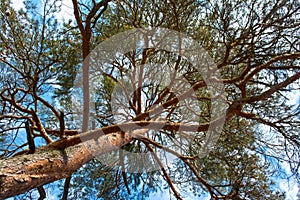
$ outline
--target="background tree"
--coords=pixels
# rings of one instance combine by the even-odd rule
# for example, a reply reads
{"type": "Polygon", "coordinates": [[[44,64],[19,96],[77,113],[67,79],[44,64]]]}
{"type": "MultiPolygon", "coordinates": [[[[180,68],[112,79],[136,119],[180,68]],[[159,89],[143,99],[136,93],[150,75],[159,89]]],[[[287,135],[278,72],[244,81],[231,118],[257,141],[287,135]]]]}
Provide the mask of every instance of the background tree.
{"type": "Polygon", "coordinates": [[[1,116],[1,137],[13,145],[13,138],[21,137],[26,121],[30,122],[34,138],[40,137],[44,139],[34,154],[12,156],[27,146],[26,142],[16,147],[9,145],[3,145],[0,176],[0,198],[16,195],[37,187],[43,198],[42,185],[67,177],[77,170],[71,183],[70,197],[82,198],[86,192],[76,193],[79,188],[98,193],[98,197],[118,199],[126,196],[130,198],[142,199],[153,192],[161,185],[165,185],[178,200],[191,195],[199,196],[208,194],[214,199],[284,199],[284,195],[274,188],[271,174],[282,173],[281,168],[276,168],[281,161],[289,163],[294,176],[299,179],[299,110],[289,104],[290,95],[299,92],[299,3],[293,0],[259,1],[161,1],[113,1],[108,5],[108,1],[88,3],[73,1],[75,16],[79,30],[71,29],[71,22],[65,29],[57,25],[52,15],[58,7],[56,3],[46,2],[42,10],[43,15],[32,15],[38,11],[27,1],[27,12],[13,12],[8,3],[1,5],[2,44],[1,49],[1,116]],[[182,32],[199,41],[214,60],[221,74],[221,78],[227,94],[227,111],[226,122],[220,138],[214,149],[205,157],[197,157],[203,148],[203,140],[208,133],[206,124],[211,118],[211,98],[207,93],[203,78],[183,56],[159,49],[138,47],[101,67],[102,74],[94,91],[95,105],[92,109],[95,130],[78,135],[78,126],[73,119],[75,114],[65,99],[70,99],[69,93],[72,89],[75,73],[79,69],[78,60],[78,43],[71,39],[82,38],[82,57],[86,58],[91,48],[91,41],[96,44],[117,33],[133,28],[163,27],[182,32]],[[131,170],[133,158],[122,154],[116,146],[133,153],[151,152],[149,159],[159,166],[162,170],[141,174],[123,173],[131,170]],[[120,165],[113,170],[94,159],[92,153],[114,157],[120,165]],[[165,72],[143,67],[147,63],[159,63],[171,71],[167,88],[162,78],[165,72]],[[162,126],[161,130],[130,130],[133,124],[144,126],[149,120],[154,120],[150,123],[162,126]],[[167,168],[160,163],[167,155],[157,156],[160,149],[178,158],[167,168]],[[181,87],[184,89],[193,88],[195,93],[182,101],[177,101],[178,94],[176,89],[181,87]],[[178,129],[178,124],[185,128],[193,125],[188,123],[191,119],[199,123],[199,131],[191,133],[178,129]],[[52,95],[54,90],[53,85],[61,85],[56,90],[57,99],[52,102],[45,95],[52,95]],[[186,81],[182,82],[171,81],[175,74],[182,74],[186,81]],[[93,152],[87,150],[81,138],[86,138],[90,145],[94,145],[93,152]],[[188,146],[182,141],[187,133],[194,138],[188,146]],[[64,111],[66,130],[59,125],[62,113],[58,110],[64,111]],[[122,113],[112,107],[112,103],[124,109],[122,113]],[[145,78],[153,78],[152,84],[145,84],[145,78]],[[138,195],[134,191],[141,187],[143,196],[138,195]],[[197,104],[193,104],[192,98],[199,100],[197,104]],[[79,184],[87,177],[85,185],[79,184]],[[129,75],[130,79],[126,80],[121,78],[129,75]],[[66,137],[58,137],[62,131],[66,137]],[[112,189],[107,186],[112,184],[112,178],[114,183],[112,189]],[[101,131],[107,134],[99,137],[101,131]],[[120,96],[109,95],[114,92],[120,96]],[[9,15],[5,14],[7,10],[11,11],[9,15]],[[125,93],[119,93],[121,87],[125,93]],[[56,104],[59,98],[62,104],[56,104]],[[119,123],[123,124],[122,132],[119,123]]]}

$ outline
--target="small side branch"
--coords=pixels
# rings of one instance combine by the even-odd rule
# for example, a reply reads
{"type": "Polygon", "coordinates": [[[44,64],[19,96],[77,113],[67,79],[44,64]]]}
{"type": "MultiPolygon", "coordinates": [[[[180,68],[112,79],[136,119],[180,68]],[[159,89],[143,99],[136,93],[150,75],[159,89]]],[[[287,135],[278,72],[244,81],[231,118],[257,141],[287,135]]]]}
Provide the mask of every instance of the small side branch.
{"type": "Polygon", "coordinates": [[[69,188],[70,186],[71,176],[65,179],[64,188],[62,200],[67,200],[69,188]]]}
{"type": "Polygon", "coordinates": [[[28,154],[32,154],[35,153],[36,148],[35,145],[33,137],[33,133],[29,123],[30,122],[26,121],[25,124],[26,131],[28,144],[29,148],[28,154]]]}
{"type": "Polygon", "coordinates": [[[37,188],[40,195],[39,199],[37,200],[42,200],[46,198],[46,193],[43,187],[44,186],[41,186],[37,188]]]}
{"type": "Polygon", "coordinates": [[[34,110],[31,110],[31,112],[33,119],[36,124],[36,125],[42,136],[48,144],[52,143],[53,141],[52,139],[48,134],[43,126],[41,121],[40,120],[40,119],[37,114],[34,110]]]}
{"type": "Polygon", "coordinates": [[[148,143],[144,143],[149,150],[152,154],[152,155],[159,165],[160,166],[165,178],[166,178],[166,180],[174,194],[175,198],[181,200],[183,199],[180,194],[175,187],[170,176],[169,175],[167,171],[163,165],[163,164],[152,148],[148,143]]]}
{"type": "Polygon", "coordinates": [[[64,112],[61,111],[60,114],[59,118],[60,126],[60,138],[64,138],[65,136],[65,125],[64,116],[64,112]]]}
{"type": "Polygon", "coordinates": [[[124,157],[123,152],[120,148],[119,152],[120,160],[122,167],[122,175],[124,182],[125,185],[129,195],[131,194],[127,178],[125,170],[125,168],[124,157]]]}

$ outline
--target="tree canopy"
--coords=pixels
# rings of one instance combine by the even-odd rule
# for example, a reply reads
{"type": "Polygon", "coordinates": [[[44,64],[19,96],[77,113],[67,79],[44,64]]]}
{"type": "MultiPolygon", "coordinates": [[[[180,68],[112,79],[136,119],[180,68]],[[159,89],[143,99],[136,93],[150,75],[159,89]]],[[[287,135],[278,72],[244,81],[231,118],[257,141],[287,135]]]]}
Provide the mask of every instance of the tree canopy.
{"type": "Polygon", "coordinates": [[[241,0],[220,1],[216,0],[170,0],[166,1],[150,0],[96,0],[90,1],[72,0],[73,18],[68,21],[57,20],[57,14],[61,12],[63,0],[46,0],[39,3],[29,0],[24,1],[25,8],[18,11],[13,8],[9,0],[3,0],[0,6],[0,144],[0,199],[12,197],[20,198],[45,199],[50,193],[62,199],[146,199],[160,192],[169,192],[170,198],[183,199],[285,199],[285,194],[278,186],[278,177],[286,178],[290,176],[300,184],[299,168],[300,128],[300,117],[299,103],[293,103],[300,95],[300,3],[296,0],[263,0],[259,1],[241,0]],[[286,175],[286,165],[291,173],[286,175]]]}

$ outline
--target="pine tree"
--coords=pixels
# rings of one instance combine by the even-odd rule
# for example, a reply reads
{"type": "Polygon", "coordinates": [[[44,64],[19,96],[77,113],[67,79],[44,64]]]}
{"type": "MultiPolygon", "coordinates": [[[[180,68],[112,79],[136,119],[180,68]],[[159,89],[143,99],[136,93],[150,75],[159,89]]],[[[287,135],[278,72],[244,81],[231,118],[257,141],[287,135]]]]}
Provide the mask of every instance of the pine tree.
{"type": "Polygon", "coordinates": [[[299,90],[299,14],[300,6],[297,0],[255,1],[193,1],[189,0],[151,1],[97,1],[85,2],[73,0],[75,22],[59,23],[54,16],[60,9],[60,1],[48,0],[38,9],[32,1],[26,1],[26,11],[13,11],[8,0],[1,4],[0,63],[0,133],[1,143],[0,198],[12,197],[21,194],[20,199],[29,196],[45,198],[45,190],[51,190],[51,184],[60,184],[62,198],[144,199],[161,189],[170,191],[171,196],[178,199],[197,197],[202,198],[208,195],[213,199],[284,199],[284,194],[277,188],[273,176],[284,175],[284,169],[280,168],[281,161],[288,163],[295,178],[299,178],[299,109],[289,103],[290,96],[299,90]],[[202,45],[217,67],[207,68],[207,62],[198,62],[187,56],[192,47],[178,53],[158,47],[178,37],[182,39],[184,34],[202,45]],[[135,28],[143,35],[141,43],[135,43],[134,48],[122,54],[109,45],[97,52],[98,45],[110,39],[117,40],[118,34],[128,30],[131,34],[116,43],[123,49],[132,38],[135,28]],[[159,39],[163,32],[155,38],[150,38],[152,31],[146,31],[150,26],[176,31],[176,36],[166,37],[155,48],[151,44],[159,39]],[[28,141],[21,139],[26,125],[32,131],[33,141],[39,141],[34,153],[28,154],[28,141]],[[212,113],[225,113],[225,122],[217,141],[207,127],[220,123],[221,117],[212,113]],[[209,87],[218,87],[221,82],[226,92],[210,94],[209,87]],[[215,108],[213,102],[217,98],[224,106],[215,108]],[[88,102],[79,98],[89,93],[91,97],[88,102]],[[88,87],[76,84],[90,80],[88,87]],[[210,72],[202,74],[198,65],[210,72]],[[82,70],[91,74],[88,80],[82,70]],[[206,80],[216,83],[208,86],[206,80]],[[65,179],[65,183],[55,181],[65,179]],[[83,113],[92,114],[82,117],[83,113]]]}

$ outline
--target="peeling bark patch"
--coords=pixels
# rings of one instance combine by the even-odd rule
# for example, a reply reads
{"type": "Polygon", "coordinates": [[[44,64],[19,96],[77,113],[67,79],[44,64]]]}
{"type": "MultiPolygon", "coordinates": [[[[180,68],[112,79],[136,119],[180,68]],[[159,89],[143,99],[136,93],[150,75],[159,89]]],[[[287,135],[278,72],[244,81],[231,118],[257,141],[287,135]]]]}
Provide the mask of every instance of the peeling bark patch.
{"type": "Polygon", "coordinates": [[[24,175],[20,175],[16,177],[15,176],[14,180],[20,183],[23,183],[27,181],[30,181],[30,178],[28,176],[24,175]]]}

